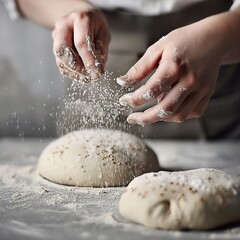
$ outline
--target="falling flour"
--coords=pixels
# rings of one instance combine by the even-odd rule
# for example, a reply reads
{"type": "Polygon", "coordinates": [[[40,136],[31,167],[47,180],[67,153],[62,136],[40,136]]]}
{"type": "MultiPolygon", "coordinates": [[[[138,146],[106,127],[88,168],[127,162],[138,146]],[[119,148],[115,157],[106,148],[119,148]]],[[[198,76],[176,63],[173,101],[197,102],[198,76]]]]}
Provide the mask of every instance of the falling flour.
{"type": "Polygon", "coordinates": [[[106,72],[99,80],[87,84],[83,84],[75,79],[68,89],[66,94],[63,99],[63,108],[57,117],[57,121],[58,135],[62,135],[75,130],[88,129],[113,129],[131,133],[133,130],[126,121],[126,117],[133,111],[129,107],[120,105],[119,98],[123,95],[125,90],[117,88],[117,86],[113,87],[111,86],[111,82],[115,80],[112,77],[112,73],[106,72]]]}

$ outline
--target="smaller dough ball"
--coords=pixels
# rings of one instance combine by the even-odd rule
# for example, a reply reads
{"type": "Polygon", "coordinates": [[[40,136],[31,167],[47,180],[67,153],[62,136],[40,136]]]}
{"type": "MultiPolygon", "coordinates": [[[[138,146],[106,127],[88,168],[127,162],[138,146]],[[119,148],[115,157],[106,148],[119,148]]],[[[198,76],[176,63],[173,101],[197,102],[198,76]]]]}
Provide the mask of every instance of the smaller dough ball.
{"type": "Polygon", "coordinates": [[[41,176],[49,180],[60,184],[80,186],[104,187],[113,186],[123,186],[129,183],[133,178],[146,172],[154,171],[158,171],[159,169],[158,159],[152,150],[140,139],[127,133],[111,130],[93,130],[83,130],[72,132],[54,141],[45,148],[40,157],[38,167],[38,171],[41,176]]]}
{"type": "Polygon", "coordinates": [[[152,228],[171,229],[211,229],[240,220],[240,179],[226,174],[222,171],[218,170],[204,168],[189,171],[171,172],[167,172],[161,171],[157,173],[147,173],[134,179],[128,186],[120,198],[119,208],[121,215],[130,220],[152,228]]]}

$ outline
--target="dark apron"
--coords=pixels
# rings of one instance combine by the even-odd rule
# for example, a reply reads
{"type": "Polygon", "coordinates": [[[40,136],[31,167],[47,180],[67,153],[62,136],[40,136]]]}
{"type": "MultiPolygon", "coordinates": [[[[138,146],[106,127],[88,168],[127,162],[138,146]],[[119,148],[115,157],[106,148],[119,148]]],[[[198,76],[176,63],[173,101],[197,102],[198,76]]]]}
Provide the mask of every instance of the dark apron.
{"type": "MultiPolygon", "coordinates": [[[[233,1],[221,0],[211,0],[198,3],[177,12],[169,14],[164,14],[160,16],[137,16],[124,12],[117,11],[113,12],[105,12],[111,29],[112,38],[107,66],[108,70],[113,72],[115,77],[124,74],[144,53],[147,48],[162,37],[166,35],[171,31],[179,27],[195,22],[208,16],[229,10],[233,1]]],[[[202,138],[209,139],[232,138],[240,138],[240,65],[221,66],[215,91],[204,113],[201,118],[186,121],[183,123],[170,123],[160,122],[144,127],[133,127],[133,131],[138,135],[146,137],[169,138],[202,138]]],[[[113,88],[117,84],[113,81],[113,88]]]]}

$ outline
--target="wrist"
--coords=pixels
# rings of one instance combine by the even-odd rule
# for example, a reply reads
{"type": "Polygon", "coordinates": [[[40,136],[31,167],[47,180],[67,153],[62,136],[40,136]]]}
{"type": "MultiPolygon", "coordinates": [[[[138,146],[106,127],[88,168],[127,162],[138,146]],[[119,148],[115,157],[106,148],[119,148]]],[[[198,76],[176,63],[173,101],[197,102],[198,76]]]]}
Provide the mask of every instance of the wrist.
{"type": "Polygon", "coordinates": [[[89,11],[97,8],[86,0],[67,0],[69,1],[62,0],[58,0],[42,1],[22,0],[18,0],[17,3],[20,11],[22,15],[30,19],[31,19],[40,24],[46,26],[50,28],[54,28],[56,21],[62,17],[75,11],[89,11]]]}
{"type": "Polygon", "coordinates": [[[231,11],[215,15],[205,19],[201,21],[204,25],[205,29],[207,32],[207,38],[210,44],[210,49],[212,49],[213,53],[218,54],[220,59],[220,64],[229,64],[234,63],[240,60],[240,43],[239,45],[240,39],[239,29],[240,21],[240,10],[236,11],[231,11]]]}
{"type": "Polygon", "coordinates": [[[59,3],[58,6],[57,11],[54,12],[54,14],[52,14],[51,23],[51,28],[54,28],[57,21],[61,18],[72,13],[77,12],[85,12],[92,11],[96,9],[96,7],[88,2],[89,1],[81,0],[83,1],[75,0],[71,0],[71,4],[69,3],[70,1],[66,2],[65,0],[61,1],[62,0],[57,0],[62,2],[61,6],[59,3]]]}

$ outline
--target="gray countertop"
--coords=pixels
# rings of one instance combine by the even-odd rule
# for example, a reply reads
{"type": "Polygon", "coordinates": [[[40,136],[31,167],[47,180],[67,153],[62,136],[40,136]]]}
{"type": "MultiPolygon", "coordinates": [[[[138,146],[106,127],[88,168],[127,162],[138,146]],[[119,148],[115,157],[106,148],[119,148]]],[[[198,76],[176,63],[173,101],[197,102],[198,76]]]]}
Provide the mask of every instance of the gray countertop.
{"type": "MultiPolygon", "coordinates": [[[[64,239],[96,239],[101,240],[124,239],[128,240],[155,239],[219,239],[240,239],[240,224],[231,225],[220,229],[209,231],[168,231],[149,229],[145,227],[129,222],[119,215],[118,210],[118,202],[122,192],[123,188],[86,188],[63,186],[55,184],[41,178],[36,172],[36,166],[39,155],[43,149],[51,140],[31,139],[19,140],[21,139],[2,139],[0,142],[0,240],[11,239],[56,239],[60,240],[64,239]]],[[[161,165],[163,169],[174,170],[178,170],[205,167],[212,167],[222,169],[231,173],[240,175],[240,142],[213,142],[195,141],[196,142],[177,141],[145,140],[157,154],[161,165]]]]}

